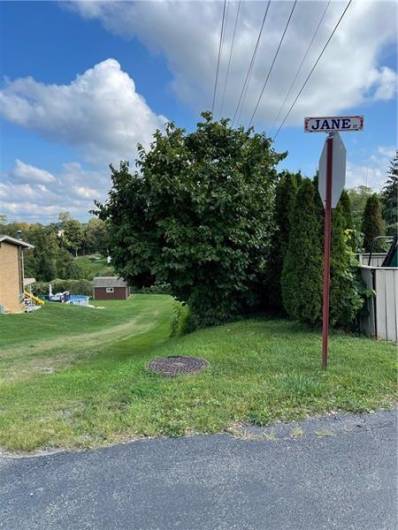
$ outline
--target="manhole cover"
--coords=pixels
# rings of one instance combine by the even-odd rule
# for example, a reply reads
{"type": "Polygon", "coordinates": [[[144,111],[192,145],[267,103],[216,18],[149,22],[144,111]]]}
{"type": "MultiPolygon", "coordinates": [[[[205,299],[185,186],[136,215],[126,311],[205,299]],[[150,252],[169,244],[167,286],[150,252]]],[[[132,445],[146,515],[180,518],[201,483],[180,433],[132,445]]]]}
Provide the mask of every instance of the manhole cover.
{"type": "Polygon", "coordinates": [[[208,362],[205,360],[200,358],[187,356],[170,356],[166,357],[161,357],[153,359],[149,364],[149,369],[154,372],[166,376],[172,377],[181,374],[197,373],[203,370],[208,366],[208,362]]]}

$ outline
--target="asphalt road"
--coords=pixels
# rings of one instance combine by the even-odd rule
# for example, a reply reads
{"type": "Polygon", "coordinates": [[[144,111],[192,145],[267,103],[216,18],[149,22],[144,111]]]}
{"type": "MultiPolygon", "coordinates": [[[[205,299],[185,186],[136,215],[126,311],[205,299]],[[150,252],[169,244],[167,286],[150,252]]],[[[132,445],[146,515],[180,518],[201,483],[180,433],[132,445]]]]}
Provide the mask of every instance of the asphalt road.
{"type": "Polygon", "coordinates": [[[64,453],[28,458],[0,458],[0,527],[9,530],[57,529],[212,530],[252,529],[283,530],[320,530],[324,529],[397,530],[397,425],[395,412],[379,412],[365,416],[342,416],[335,418],[311,420],[298,424],[281,425],[266,429],[248,428],[243,439],[224,435],[139,441],[98,450],[78,453],[64,453]]]}

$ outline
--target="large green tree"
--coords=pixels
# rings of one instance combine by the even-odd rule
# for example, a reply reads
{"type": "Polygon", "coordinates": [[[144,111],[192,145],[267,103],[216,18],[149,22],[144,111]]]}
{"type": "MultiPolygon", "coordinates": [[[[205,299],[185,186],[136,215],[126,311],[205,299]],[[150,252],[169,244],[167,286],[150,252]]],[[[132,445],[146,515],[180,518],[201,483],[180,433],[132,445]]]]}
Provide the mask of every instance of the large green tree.
{"type": "Polygon", "coordinates": [[[134,285],[143,286],[159,282],[169,283],[175,296],[189,303],[195,324],[207,325],[226,320],[242,312],[259,307],[264,297],[264,282],[273,228],[273,204],[274,182],[277,175],[275,166],[284,157],[272,149],[270,140],[261,134],[254,134],[252,130],[232,129],[228,120],[214,121],[210,113],[203,113],[203,120],[191,134],[169,122],[164,132],[156,131],[150,150],[139,145],[137,171],[131,171],[127,163],[121,163],[119,169],[112,168],[113,186],[105,203],[98,205],[98,215],[108,226],[112,259],[117,272],[134,285]]]}
{"type": "Polygon", "coordinates": [[[73,257],[66,249],[60,248],[57,254],[56,259],[56,272],[57,278],[64,279],[78,279],[82,278],[82,271],[81,271],[77,261],[73,257]]]}
{"type": "Polygon", "coordinates": [[[34,245],[34,249],[25,253],[25,275],[34,277],[39,281],[49,281],[54,279],[57,275],[56,262],[59,249],[57,237],[55,231],[48,227],[38,224],[27,226],[21,235],[24,240],[34,245]]]}
{"type": "Polygon", "coordinates": [[[373,243],[376,237],[384,235],[384,224],[382,216],[382,206],[377,194],[372,194],[367,200],[363,216],[362,226],[362,230],[364,237],[364,247],[366,252],[381,250],[384,248],[381,242],[373,243]]]}
{"type": "Polygon", "coordinates": [[[347,190],[351,205],[351,213],[353,225],[354,229],[360,232],[362,229],[362,223],[363,215],[367,200],[374,193],[371,188],[362,185],[355,188],[351,188],[347,190]]]}
{"type": "Polygon", "coordinates": [[[105,221],[95,217],[90,219],[88,223],[84,227],[84,251],[87,253],[93,253],[98,252],[103,255],[107,255],[108,241],[108,235],[105,221]]]}
{"type": "Polygon", "coordinates": [[[387,180],[383,188],[382,195],[383,211],[383,215],[386,225],[386,231],[388,235],[396,235],[398,230],[398,152],[397,150],[394,157],[391,161],[390,167],[387,176],[387,180]]]}
{"type": "Polygon", "coordinates": [[[82,249],[84,242],[84,235],[83,228],[81,224],[78,220],[73,219],[69,219],[62,224],[61,239],[62,245],[72,252],[77,256],[80,249],[82,249]]]}
{"type": "Polygon", "coordinates": [[[58,277],[63,279],[76,278],[81,277],[81,271],[76,260],[73,257],[71,253],[62,247],[62,239],[58,237],[59,225],[55,224],[44,225],[37,223],[33,224],[23,223],[9,223],[1,226],[1,232],[9,235],[13,237],[20,238],[34,246],[34,250],[28,250],[24,252],[24,269],[26,277],[33,277],[40,281],[49,281],[58,277]]]}
{"type": "Polygon", "coordinates": [[[304,179],[297,192],[290,231],[288,247],[284,262],[281,281],[282,289],[282,297],[285,310],[290,317],[311,324],[319,322],[321,311],[322,261],[321,238],[321,222],[314,184],[310,179],[304,179]]]}
{"type": "Polygon", "coordinates": [[[281,277],[284,259],[287,251],[291,226],[293,219],[293,214],[298,184],[302,179],[301,174],[295,174],[284,171],[280,176],[276,186],[275,201],[275,231],[273,235],[271,251],[269,262],[269,276],[267,282],[267,290],[268,306],[272,309],[278,311],[283,310],[281,287],[281,277]]]}

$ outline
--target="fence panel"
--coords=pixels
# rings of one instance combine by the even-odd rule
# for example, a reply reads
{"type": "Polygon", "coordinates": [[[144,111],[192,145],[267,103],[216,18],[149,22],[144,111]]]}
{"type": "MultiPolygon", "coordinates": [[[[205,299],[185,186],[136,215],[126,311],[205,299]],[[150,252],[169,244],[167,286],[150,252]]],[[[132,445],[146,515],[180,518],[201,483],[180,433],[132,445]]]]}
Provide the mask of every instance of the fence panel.
{"type": "Polygon", "coordinates": [[[368,253],[360,254],[359,257],[360,264],[364,266],[378,267],[382,267],[381,266],[386,256],[385,252],[381,253],[373,253],[370,258],[370,264],[369,262],[369,258],[370,254],[368,253]]]}
{"type": "Polygon", "coordinates": [[[376,279],[376,321],[377,337],[397,342],[398,340],[398,312],[397,308],[398,300],[398,269],[389,268],[375,269],[376,279]]]}

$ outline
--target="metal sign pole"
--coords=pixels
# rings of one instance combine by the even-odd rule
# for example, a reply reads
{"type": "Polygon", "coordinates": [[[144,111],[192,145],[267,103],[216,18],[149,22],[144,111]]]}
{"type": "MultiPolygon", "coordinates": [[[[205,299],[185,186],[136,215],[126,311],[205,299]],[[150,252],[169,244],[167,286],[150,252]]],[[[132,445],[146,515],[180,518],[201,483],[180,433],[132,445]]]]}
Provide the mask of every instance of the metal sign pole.
{"type": "Polygon", "coordinates": [[[328,349],[329,327],[329,306],[330,284],[330,257],[331,247],[332,215],[332,186],[333,164],[333,145],[334,137],[333,133],[329,133],[327,140],[327,157],[326,180],[325,220],[324,223],[324,249],[323,272],[323,303],[322,336],[322,369],[326,369],[328,361],[328,349]]]}
{"type": "Polygon", "coordinates": [[[332,208],[336,207],[345,184],[346,170],[346,150],[338,132],[358,131],[362,130],[364,125],[364,116],[329,116],[327,117],[308,117],[304,119],[304,130],[309,133],[328,133],[319,162],[319,170],[318,189],[324,205],[324,245],[323,268],[323,297],[322,320],[322,368],[326,370],[328,362],[328,352],[330,289],[330,263],[332,228],[332,208]]]}

